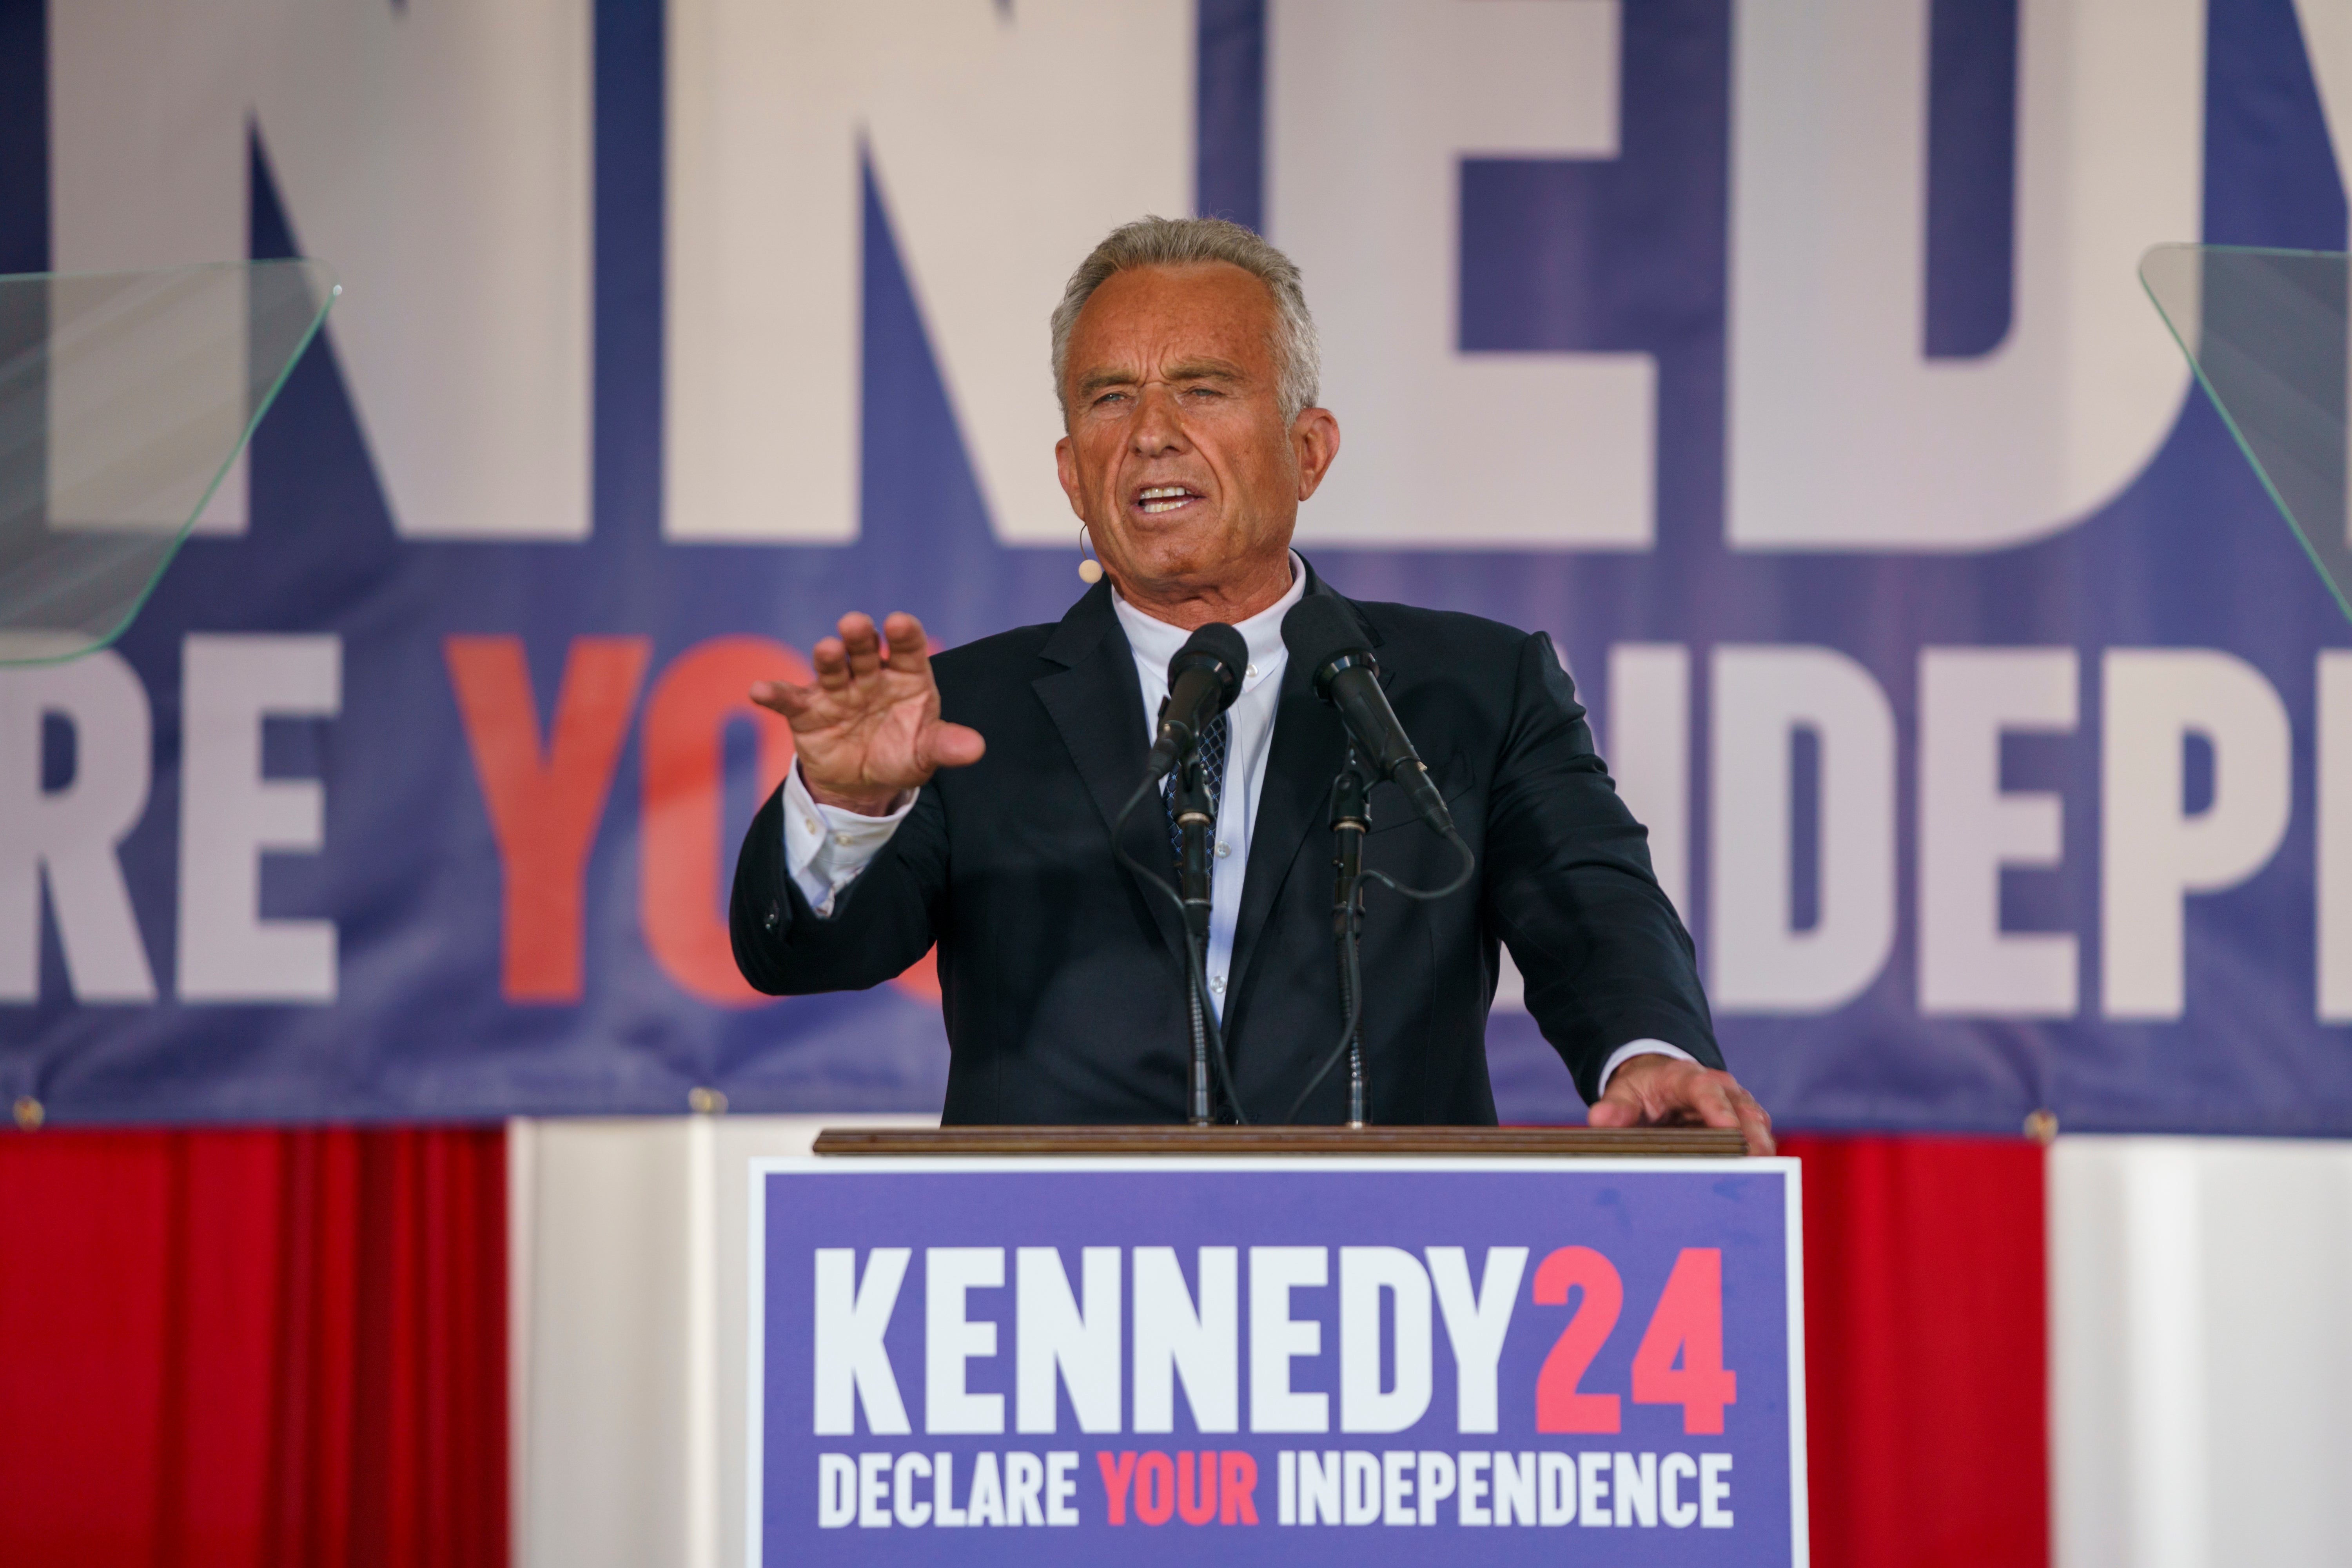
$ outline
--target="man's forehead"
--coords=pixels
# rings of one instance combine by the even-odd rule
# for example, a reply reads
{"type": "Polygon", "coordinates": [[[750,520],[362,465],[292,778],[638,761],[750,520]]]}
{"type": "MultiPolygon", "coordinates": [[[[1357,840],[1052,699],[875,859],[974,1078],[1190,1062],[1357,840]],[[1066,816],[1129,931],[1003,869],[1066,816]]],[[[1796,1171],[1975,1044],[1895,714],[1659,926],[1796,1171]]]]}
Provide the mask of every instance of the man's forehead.
{"type": "Polygon", "coordinates": [[[1172,368],[1171,361],[1237,374],[1267,353],[1266,334],[1274,314],[1273,299],[1261,279],[1231,263],[1212,262],[1174,267],[1155,266],[1123,269],[1105,281],[1089,299],[1076,325],[1072,370],[1082,376],[1113,365],[1137,370],[1146,359],[1163,369],[1172,368]]]}

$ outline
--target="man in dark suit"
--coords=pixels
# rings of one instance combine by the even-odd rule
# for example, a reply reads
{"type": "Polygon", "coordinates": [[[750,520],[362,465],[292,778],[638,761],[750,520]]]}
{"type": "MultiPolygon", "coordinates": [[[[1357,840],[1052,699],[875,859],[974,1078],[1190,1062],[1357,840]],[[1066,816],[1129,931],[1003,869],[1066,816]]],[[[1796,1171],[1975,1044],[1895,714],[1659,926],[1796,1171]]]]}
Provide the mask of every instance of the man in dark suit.
{"type": "MultiPolygon", "coordinates": [[[[915,617],[848,616],[814,651],[813,686],[761,685],[752,694],[793,724],[797,767],[750,827],[730,909],[735,953],[748,981],[773,994],[867,987],[902,972],[935,942],[952,1056],[944,1116],[949,1122],[1149,1122],[1183,1120],[1191,1059],[1181,926],[1172,901],[1119,863],[1112,824],[1139,784],[1169,657],[1201,625],[1232,623],[1250,649],[1241,695],[1202,739],[1217,818],[1208,977],[1232,1068],[1226,1111],[1277,1121],[1306,1089],[1344,1026],[1332,956],[1330,787],[1348,744],[1342,723],[1282,647],[1281,619],[1305,595],[1332,595],[1376,656],[1389,696],[1478,859],[1475,881],[1450,898],[1417,904],[1374,888],[1363,926],[1362,1006],[1370,1121],[1385,1123],[1492,1123],[1483,1037],[1503,942],[1520,963],[1529,1008],[1574,1075],[1597,1126],[1694,1122],[1742,1129],[1754,1150],[1769,1151],[1769,1118],[1722,1068],[1687,934],[1651,873],[1643,832],[1616,795],[1549,639],[1469,616],[1340,599],[1289,546],[1298,504],[1315,491],[1340,447],[1336,417],[1314,404],[1318,354],[1296,268],[1254,233],[1216,220],[1142,220],[1115,232],[1080,266],[1054,320],[1054,364],[1066,419],[1058,471],[1108,574],[1055,625],[1020,628],[931,658],[915,617]]],[[[1385,784],[1373,792],[1364,864],[1424,889],[1452,880],[1457,857],[1385,784]]],[[[1150,801],[1129,816],[1121,847],[1148,868],[1173,868],[1168,812],[1150,801]]],[[[1345,1079],[1329,1074],[1305,1102],[1301,1121],[1344,1120],[1345,1079]]]]}

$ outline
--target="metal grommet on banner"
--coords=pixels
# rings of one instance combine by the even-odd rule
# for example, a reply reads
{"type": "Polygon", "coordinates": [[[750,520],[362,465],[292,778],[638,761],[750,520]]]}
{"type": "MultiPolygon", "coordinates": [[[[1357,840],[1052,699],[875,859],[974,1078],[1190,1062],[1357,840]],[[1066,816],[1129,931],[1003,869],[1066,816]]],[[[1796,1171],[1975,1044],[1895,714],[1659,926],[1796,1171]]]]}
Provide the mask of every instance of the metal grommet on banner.
{"type": "Polygon", "coordinates": [[[46,1118],[45,1107],[37,1098],[28,1095],[18,1097],[14,1103],[14,1118],[18,1129],[26,1132],[37,1131],[44,1124],[46,1118]]]}
{"type": "Polygon", "coordinates": [[[2058,1121],[2054,1113],[2045,1109],[2032,1111],[2024,1120],[2023,1130],[2025,1135],[2046,1148],[2053,1142],[2058,1131],[2058,1121]]]}
{"type": "Polygon", "coordinates": [[[690,1110],[698,1115],[715,1115],[726,1113],[729,1100],[723,1091],[703,1087],[696,1087],[689,1091],[688,1100],[690,1110]]]}
{"type": "Polygon", "coordinates": [[[1100,580],[1104,574],[1104,570],[1098,560],[1091,554],[1090,532],[1087,526],[1082,522],[1080,531],[1081,559],[1077,567],[1077,573],[1082,581],[1091,585],[1100,580]]]}

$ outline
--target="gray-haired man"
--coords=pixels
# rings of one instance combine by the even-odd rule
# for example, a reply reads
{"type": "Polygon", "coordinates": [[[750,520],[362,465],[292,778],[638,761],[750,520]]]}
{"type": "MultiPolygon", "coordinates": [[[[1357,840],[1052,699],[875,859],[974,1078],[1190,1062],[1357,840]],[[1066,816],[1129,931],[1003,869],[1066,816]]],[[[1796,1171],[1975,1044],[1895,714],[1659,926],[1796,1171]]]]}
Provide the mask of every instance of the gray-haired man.
{"type": "MultiPolygon", "coordinates": [[[[1340,722],[1286,658],[1280,624],[1304,595],[1331,595],[1376,650],[1392,706],[1413,736],[1479,861],[1474,887],[1433,905],[1374,900],[1365,921],[1362,1005],[1374,1121],[1493,1122],[1483,1030],[1504,941],[1526,974],[1528,1005],[1604,1125],[1689,1122],[1742,1128],[1752,1150],[1769,1150],[1769,1117],[1722,1068],[1686,932],[1650,872],[1643,833],[1616,795],[1549,640],[1471,616],[1339,599],[1290,547],[1298,504],[1313,494],[1341,448],[1338,419],[1317,404],[1315,334],[1295,266],[1253,232],[1215,219],[1144,219],[1114,231],[1079,267],[1052,320],[1053,364],[1066,425],[1055,451],[1062,483],[1108,574],[1056,624],[1009,631],[930,659],[915,617],[848,616],[814,650],[815,683],[753,690],[794,727],[798,767],[753,823],[740,861],[731,919],[738,962],[751,983],[774,994],[865,987],[897,974],[937,941],[951,1057],[948,1121],[1126,1122],[1182,1120],[1189,1051],[1181,936],[1171,910],[1118,861],[1112,823],[1139,780],[1170,657],[1199,626],[1225,621],[1244,635],[1251,662],[1223,726],[1207,969],[1232,1067],[1228,1110],[1278,1118],[1306,1089],[1343,1024],[1330,962],[1328,784],[1347,748],[1340,722]]],[[[1382,786],[1365,860],[1409,885],[1448,881],[1457,862],[1382,786]]],[[[1166,821],[1150,810],[1131,816],[1120,847],[1147,865],[1169,860],[1166,821]]],[[[1342,1083],[1332,1077],[1307,1100],[1302,1121],[1340,1120],[1342,1083]]]]}

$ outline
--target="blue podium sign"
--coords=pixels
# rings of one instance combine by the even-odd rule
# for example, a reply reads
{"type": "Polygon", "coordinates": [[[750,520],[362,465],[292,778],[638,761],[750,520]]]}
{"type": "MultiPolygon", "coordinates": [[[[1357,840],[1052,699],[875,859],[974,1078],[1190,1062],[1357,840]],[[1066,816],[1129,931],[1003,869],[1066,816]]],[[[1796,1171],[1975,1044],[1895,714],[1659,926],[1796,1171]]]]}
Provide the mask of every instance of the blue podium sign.
{"type": "Polygon", "coordinates": [[[1800,1175],[1796,1162],[1408,1159],[930,1159],[762,1160],[752,1166],[749,1538],[753,1563],[1548,1563],[1581,1557],[1627,1564],[1801,1564],[1806,1563],[1800,1175]]]}

